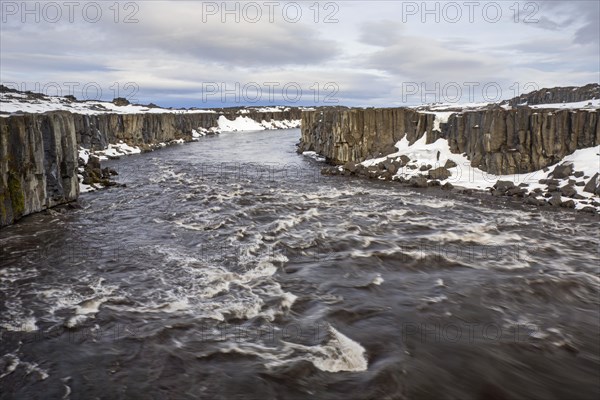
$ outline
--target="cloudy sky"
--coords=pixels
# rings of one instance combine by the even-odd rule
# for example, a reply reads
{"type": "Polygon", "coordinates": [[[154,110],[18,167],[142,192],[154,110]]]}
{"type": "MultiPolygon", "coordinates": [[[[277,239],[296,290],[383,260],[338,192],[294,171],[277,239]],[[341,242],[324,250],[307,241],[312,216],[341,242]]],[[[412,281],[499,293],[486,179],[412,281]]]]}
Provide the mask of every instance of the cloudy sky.
{"type": "Polygon", "coordinates": [[[542,87],[579,85],[600,81],[599,1],[591,1],[374,1],[240,1],[236,2],[168,1],[80,1],[29,2],[0,0],[1,22],[0,57],[0,79],[6,86],[63,95],[73,92],[76,97],[85,99],[125,97],[135,102],[172,106],[195,107],[277,104],[375,106],[398,106],[441,101],[450,102],[494,101],[542,87]]]}

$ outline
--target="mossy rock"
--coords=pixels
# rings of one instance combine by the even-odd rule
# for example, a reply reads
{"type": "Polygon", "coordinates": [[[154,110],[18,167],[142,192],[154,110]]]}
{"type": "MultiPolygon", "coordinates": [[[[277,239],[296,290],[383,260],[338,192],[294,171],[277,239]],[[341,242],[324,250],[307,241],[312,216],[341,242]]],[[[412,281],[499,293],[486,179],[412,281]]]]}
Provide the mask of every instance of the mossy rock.
{"type": "Polygon", "coordinates": [[[13,215],[15,220],[23,216],[25,209],[25,200],[20,180],[14,172],[9,172],[8,177],[8,193],[10,197],[12,206],[13,215]]]}

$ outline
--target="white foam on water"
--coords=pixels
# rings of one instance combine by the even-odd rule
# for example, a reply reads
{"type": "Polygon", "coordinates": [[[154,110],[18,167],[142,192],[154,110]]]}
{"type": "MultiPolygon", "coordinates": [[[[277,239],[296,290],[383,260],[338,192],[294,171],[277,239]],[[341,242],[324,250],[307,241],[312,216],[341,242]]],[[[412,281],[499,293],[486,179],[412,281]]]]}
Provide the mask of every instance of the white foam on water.
{"type": "Polygon", "coordinates": [[[372,279],[371,284],[379,286],[380,285],[384,282],[384,279],[382,278],[380,274],[377,274],[373,280],[372,279]]]}
{"type": "Polygon", "coordinates": [[[360,344],[349,338],[338,331],[334,327],[329,326],[328,331],[330,338],[326,344],[314,346],[307,346],[288,342],[284,342],[286,348],[305,353],[290,359],[277,360],[266,365],[272,367],[302,360],[308,360],[320,370],[328,372],[357,372],[366,371],[368,367],[368,362],[365,355],[366,351],[360,344]]]}
{"type": "Polygon", "coordinates": [[[265,361],[265,367],[270,368],[275,368],[303,361],[309,361],[317,368],[323,371],[332,373],[343,372],[360,372],[368,370],[368,362],[365,349],[357,342],[349,338],[329,325],[327,329],[330,339],[324,344],[310,346],[283,341],[281,347],[269,347],[256,343],[239,342],[235,343],[229,343],[219,351],[223,353],[228,353],[232,352],[255,356],[265,361]]]}
{"type": "Polygon", "coordinates": [[[36,363],[23,361],[14,353],[7,353],[0,358],[5,366],[4,370],[0,372],[0,379],[1,379],[15,372],[18,367],[23,367],[25,371],[25,375],[32,375],[39,381],[46,380],[49,376],[48,371],[42,368],[36,363]]]}

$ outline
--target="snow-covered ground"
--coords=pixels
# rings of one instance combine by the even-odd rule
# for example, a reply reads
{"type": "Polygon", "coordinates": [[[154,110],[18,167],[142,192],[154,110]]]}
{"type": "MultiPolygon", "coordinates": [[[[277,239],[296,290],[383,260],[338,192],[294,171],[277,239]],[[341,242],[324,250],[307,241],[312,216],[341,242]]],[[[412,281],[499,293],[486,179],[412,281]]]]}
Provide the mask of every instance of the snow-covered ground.
{"type": "Polygon", "coordinates": [[[42,113],[52,111],[68,111],[74,113],[88,115],[93,115],[107,113],[127,114],[146,113],[168,113],[181,114],[204,113],[217,113],[213,110],[199,109],[174,109],[155,107],[149,107],[138,105],[131,105],[119,106],[110,102],[96,101],[73,102],[63,97],[43,96],[40,98],[34,98],[22,93],[0,93],[0,115],[5,117],[17,112],[36,113],[42,113]]]}
{"type": "Polygon", "coordinates": [[[223,132],[252,131],[271,129],[279,129],[300,128],[300,120],[272,120],[268,122],[264,120],[260,122],[258,122],[248,117],[239,116],[234,120],[228,120],[225,116],[221,115],[218,120],[218,131],[223,132]]]}
{"type": "MultiPolygon", "coordinates": [[[[156,107],[150,107],[142,105],[116,105],[111,102],[103,101],[72,101],[64,97],[37,95],[33,96],[24,93],[0,92],[0,116],[6,117],[14,113],[43,113],[53,111],[66,111],[79,114],[90,115],[95,115],[107,113],[126,114],[151,113],[191,114],[204,113],[218,114],[219,111],[211,109],[180,109],[156,107]]],[[[249,107],[241,108],[237,113],[241,115],[253,112],[275,113],[288,111],[292,108],[284,106],[271,106],[267,107],[249,107]]],[[[309,111],[315,109],[307,107],[297,107],[303,110],[309,111]]]]}
{"type": "Polygon", "coordinates": [[[551,108],[552,109],[595,109],[600,108],[600,99],[596,99],[594,100],[588,100],[579,102],[563,103],[540,104],[528,106],[535,109],[551,108]]]}
{"type": "MultiPolygon", "coordinates": [[[[384,157],[365,160],[362,164],[367,167],[379,164],[389,159],[400,161],[400,156],[404,155],[410,158],[410,162],[396,173],[394,177],[407,179],[424,174],[419,168],[424,165],[429,166],[433,169],[445,166],[449,159],[457,165],[447,170],[452,174],[449,178],[439,181],[442,185],[446,183],[465,188],[480,190],[489,190],[499,180],[512,182],[517,186],[521,184],[530,192],[536,189],[544,189],[547,185],[539,183],[540,180],[549,179],[556,179],[560,188],[567,185],[572,176],[564,179],[557,179],[551,175],[556,165],[566,163],[573,164],[573,170],[583,172],[583,176],[579,178],[578,182],[586,182],[596,174],[600,172],[600,146],[577,150],[564,158],[560,162],[545,169],[522,174],[500,175],[491,174],[472,166],[470,161],[465,155],[452,153],[447,140],[442,138],[430,144],[426,144],[426,133],[411,145],[406,136],[396,143],[397,152],[384,157]]],[[[584,186],[572,186],[583,199],[561,198],[563,202],[570,200],[574,200],[577,210],[586,206],[580,202],[599,197],[583,190],[584,186]]],[[[436,127],[442,122],[446,122],[448,117],[447,113],[436,113],[436,127]]]]}

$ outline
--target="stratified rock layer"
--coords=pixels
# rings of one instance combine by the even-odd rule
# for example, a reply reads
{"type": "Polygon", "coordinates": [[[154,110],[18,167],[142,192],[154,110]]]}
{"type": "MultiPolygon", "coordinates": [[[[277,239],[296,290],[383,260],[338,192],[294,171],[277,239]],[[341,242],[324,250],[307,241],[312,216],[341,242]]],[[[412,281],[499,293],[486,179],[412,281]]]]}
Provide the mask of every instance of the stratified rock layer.
{"type": "Polygon", "coordinates": [[[524,107],[507,110],[501,107],[490,107],[480,110],[459,112],[451,115],[446,123],[434,124],[435,114],[404,108],[366,109],[322,108],[302,113],[302,135],[299,151],[314,151],[326,157],[329,162],[335,164],[344,164],[348,162],[359,162],[369,158],[390,154],[395,151],[394,144],[406,136],[411,144],[426,133],[426,143],[432,143],[439,138],[447,138],[452,152],[468,155],[472,166],[497,175],[532,172],[553,164],[577,149],[597,146],[600,142],[599,110],[541,110],[524,107]]]}

